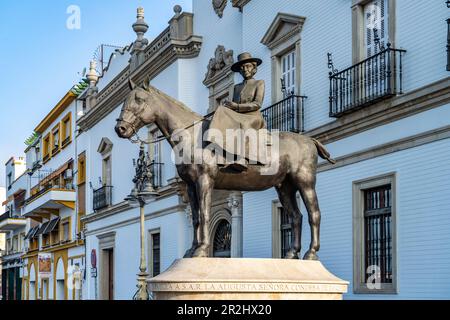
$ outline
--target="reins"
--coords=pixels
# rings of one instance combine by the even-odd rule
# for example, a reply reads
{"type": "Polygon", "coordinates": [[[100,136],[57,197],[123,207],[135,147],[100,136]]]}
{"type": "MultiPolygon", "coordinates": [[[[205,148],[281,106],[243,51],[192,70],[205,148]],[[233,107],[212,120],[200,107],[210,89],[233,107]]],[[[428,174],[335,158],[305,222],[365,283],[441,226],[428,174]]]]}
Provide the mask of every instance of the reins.
{"type": "MultiPolygon", "coordinates": [[[[117,121],[121,121],[126,123],[130,125],[133,131],[133,136],[132,136],[128,139],[133,143],[153,144],[165,140],[170,140],[173,134],[169,135],[164,135],[160,136],[155,139],[151,140],[145,140],[140,138],[136,129],[133,123],[130,122],[120,118],[119,118],[115,120],[117,121]],[[132,138],[135,136],[137,138],[132,138]]],[[[216,113],[215,112],[214,110],[213,112],[209,113],[193,123],[181,129],[182,130],[186,130],[206,120],[216,113]]]]}

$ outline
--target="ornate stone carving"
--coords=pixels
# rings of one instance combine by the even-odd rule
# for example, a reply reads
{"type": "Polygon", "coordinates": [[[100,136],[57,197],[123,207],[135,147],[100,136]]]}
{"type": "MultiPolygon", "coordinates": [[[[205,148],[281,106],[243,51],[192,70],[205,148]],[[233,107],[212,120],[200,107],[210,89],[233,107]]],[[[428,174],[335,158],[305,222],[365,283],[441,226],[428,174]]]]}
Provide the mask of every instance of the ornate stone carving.
{"type": "Polygon", "coordinates": [[[210,91],[209,100],[210,100],[208,112],[215,110],[215,109],[222,99],[231,99],[233,93],[234,79],[234,74],[231,70],[231,66],[234,62],[233,54],[233,50],[226,50],[224,46],[220,45],[216,48],[214,57],[210,59],[207,67],[207,71],[203,83],[210,91]]]}
{"type": "Polygon", "coordinates": [[[206,85],[207,82],[223,71],[229,71],[230,66],[234,63],[233,50],[226,51],[224,46],[220,45],[216,49],[214,58],[210,59],[207,67],[207,71],[205,75],[205,78],[203,82],[206,85]]]}
{"type": "Polygon", "coordinates": [[[227,4],[228,0],[212,0],[212,3],[214,10],[219,17],[222,18],[224,10],[227,4]]]}

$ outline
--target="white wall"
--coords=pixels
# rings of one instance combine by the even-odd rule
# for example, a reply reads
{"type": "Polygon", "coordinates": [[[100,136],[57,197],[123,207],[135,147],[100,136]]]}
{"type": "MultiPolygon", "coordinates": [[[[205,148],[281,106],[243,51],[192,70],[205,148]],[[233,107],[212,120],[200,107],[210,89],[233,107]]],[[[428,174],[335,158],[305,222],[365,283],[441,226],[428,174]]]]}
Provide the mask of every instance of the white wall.
{"type": "Polygon", "coordinates": [[[0,214],[4,213],[5,211],[5,206],[1,205],[5,200],[6,198],[6,188],[4,187],[0,187],[0,214]]]}
{"type": "MultiPolygon", "coordinates": [[[[137,219],[139,216],[139,209],[135,208],[89,224],[90,230],[95,230],[94,233],[89,235],[87,243],[87,266],[91,266],[90,255],[91,249],[96,249],[98,259],[100,259],[100,250],[98,246],[98,235],[112,231],[116,232],[115,239],[114,253],[115,259],[114,263],[115,271],[115,299],[131,299],[136,289],[136,273],[137,275],[140,259],[140,226],[137,219]],[[126,222],[131,219],[135,219],[131,222],[126,222]]],[[[148,231],[156,229],[160,229],[162,247],[161,248],[161,271],[166,270],[175,259],[182,257],[188,246],[185,241],[187,234],[187,220],[184,212],[177,212],[157,217],[146,216],[145,229],[148,231]]],[[[146,215],[167,207],[175,205],[178,197],[172,197],[160,201],[149,204],[146,208],[146,215]]],[[[90,275],[88,270],[87,275],[86,295],[91,299],[95,299],[95,280],[90,275]]],[[[146,256],[149,264],[149,235],[146,231],[146,256]]],[[[100,281],[101,277],[99,272],[97,280],[100,281]]],[[[99,281],[97,290],[101,290],[99,281]]],[[[97,265],[101,262],[98,260],[97,265]]]]}
{"type": "MultiPolygon", "coordinates": [[[[333,53],[334,64],[337,69],[342,70],[352,65],[352,47],[351,0],[337,1],[327,1],[326,5],[322,1],[259,0],[250,2],[243,11],[243,49],[263,59],[264,63],[259,68],[257,77],[266,80],[266,94],[265,105],[270,105],[271,85],[270,51],[260,41],[278,12],[288,13],[306,17],[301,36],[301,93],[308,96],[305,107],[305,125],[308,130],[334,120],[328,116],[329,109],[328,96],[329,85],[327,63],[327,52],[333,53]]],[[[446,42],[446,18],[445,3],[438,0],[424,2],[420,1],[397,0],[396,17],[396,47],[406,49],[403,66],[404,91],[407,92],[448,76],[448,72],[445,70],[446,60],[445,46],[446,42]]]]}
{"type": "MultiPolygon", "coordinates": [[[[224,11],[222,18],[219,18],[213,9],[211,2],[206,3],[203,1],[193,0],[194,26],[194,34],[203,37],[202,48],[199,55],[196,59],[196,69],[186,74],[186,79],[191,85],[196,87],[192,92],[194,93],[198,104],[194,110],[201,114],[206,114],[209,104],[209,91],[202,83],[205,77],[207,70],[209,59],[214,58],[214,53],[218,45],[223,45],[226,50],[233,50],[235,61],[237,60],[237,55],[241,53],[242,49],[242,15],[237,8],[232,7],[231,2],[228,3],[224,11]]],[[[236,76],[235,83],[241,82],[240,76],[236,76]]]]}
{"type": "MultiPolygon", "coordinates": [[[[450,138],[436,142],[324,172],[318,175],[317,190],[322,215],[320,259],[331,272],[341,278],[352,282],[353,277],[352,228],[352,182],[357,180],[391,172],[397,172],[397,198],[398,278],[399,293],[395,295],[354,295],[351,283],[346,299],[416,299],[448,298],[450,291],[450,275],[447,271],[450,267],[450,236],[447,231],[450,225],[450,197],[446,196],[450,187],[450,152],[442,150],[450,150],[450,138]]],[[[261,193],[245,193],[244,198],[244,257],[271,257],[271,201],[278,198],[272,189],[261,193]]],[[[306,211],[302,205],[303,220],[302,255],[308,249],[310,236],[306,211]]]]}

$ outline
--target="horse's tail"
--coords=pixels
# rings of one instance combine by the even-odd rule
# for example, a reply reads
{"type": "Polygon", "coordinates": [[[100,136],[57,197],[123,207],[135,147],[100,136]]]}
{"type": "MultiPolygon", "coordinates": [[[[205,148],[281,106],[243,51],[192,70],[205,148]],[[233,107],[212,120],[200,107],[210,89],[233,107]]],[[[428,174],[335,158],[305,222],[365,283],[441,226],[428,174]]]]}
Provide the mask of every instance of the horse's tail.
{"type": "Polygon", "coordinates": [[[326,160],[332,164],[335,164],[336,162],[335,160],[330,157],[330,154],[322,144],[317,140],[313,138],[311,138],[315,145],[318,151],[319,156],[323,159],[326,160]]]}

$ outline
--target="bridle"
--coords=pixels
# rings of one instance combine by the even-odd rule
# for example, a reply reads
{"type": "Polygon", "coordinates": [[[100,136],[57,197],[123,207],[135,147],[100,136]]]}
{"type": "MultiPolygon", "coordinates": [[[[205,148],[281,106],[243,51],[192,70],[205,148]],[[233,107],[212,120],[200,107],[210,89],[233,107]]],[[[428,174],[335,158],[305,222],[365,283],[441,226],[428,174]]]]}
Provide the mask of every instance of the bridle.
{"type": "MultiPolygon", "coordinates": [[[[133,131],[133,135],[128,139],[133,143],[146,144],[152,144],[157,143],[164,140],[171,140],[172,134],[170,135],[166,135],[164,134],[156,138],[157,139],[146,140],[139,137],[138,131],[133,123],[132,123],[120,117],[116,119],[116,121],[120,121],[125,123],[129,125],[133,131]]],[[[215,114],[215,110],[214,112],[209,113],[201,118],[202,119],[198,120],[182,129],[180,130],[186,130],[208,119],[215,114]]],[[[132,113],[136,118],[143,122],[142,120],[133,113],[132,113]]],[[[127,111],[130,112],[132,111],[127,111]]]]}

